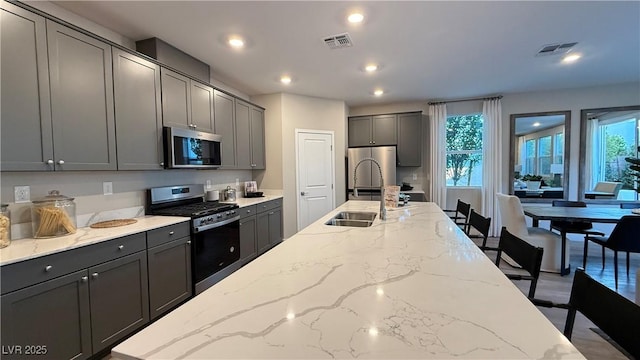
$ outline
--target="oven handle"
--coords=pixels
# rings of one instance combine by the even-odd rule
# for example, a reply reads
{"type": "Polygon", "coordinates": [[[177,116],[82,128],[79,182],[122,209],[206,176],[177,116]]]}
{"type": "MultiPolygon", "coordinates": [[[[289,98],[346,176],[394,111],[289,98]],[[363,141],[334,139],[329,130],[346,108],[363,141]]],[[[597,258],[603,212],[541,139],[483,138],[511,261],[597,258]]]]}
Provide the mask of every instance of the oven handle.
{"type": "Polygon", "coordinates": [[[198,233],[225,225],[229,224],[235,221],[239,221],[240,219],[240,215],[238,215],[234,217],[223,221],[212,224],[196,227],[194,229],[194,233],[198,233]]]}

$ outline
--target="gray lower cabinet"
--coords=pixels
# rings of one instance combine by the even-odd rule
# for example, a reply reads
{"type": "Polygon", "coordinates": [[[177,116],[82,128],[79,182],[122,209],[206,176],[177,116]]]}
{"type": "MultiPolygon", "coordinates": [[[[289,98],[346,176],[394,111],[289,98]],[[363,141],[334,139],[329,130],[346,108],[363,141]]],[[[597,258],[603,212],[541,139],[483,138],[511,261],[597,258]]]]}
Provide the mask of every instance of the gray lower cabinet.
{"type": "Polygon", "coordinates": [[[165,68],[161,68],[163,125],[213,132],[214,127],[214,105],[213,88],[207,85],[200,83],[180,74],[165,68]]]}
{"type": "Polygon", "coordinates": [[[147,249],[148,263],[149,287],[150,317],[154,319],[165,313],[192,296],[191,259],[191,244],[190,237],[184,237],[147,249]]]}
{"type": "MultiPolygon", "coordinates": [[[[85,269],[16,291],[1,296],[1,340],[3,348],[3,357],[18,358],[35,358],[39,356],[25,354],[25,345],[43,346],[40,358],[57,359],[86,359],[92,354],[91,333],[91,319],[89,293],[88,271],[85,269]],[[6,353],[12,350],[16,351],[15,355],[6,353]],[[19,345],[22,356],[17,354],[19,345]]],[[[112,292],[117,292],[115,287],[112,292]]]]}
{"type": "Polygon", "coordinates": [[[97,352],[123,338],[142,326],[149,321],[149,304],[147,266],[147,253],[143,251],[89,268],[89,289],[93,353],[97,352]]]}
{"type": "Polygon", "coordinates": [[[256,235],[257,223],[257,219],[255,215],[251,215],[240,220],[240,261],[244,264],[249,262],[257,257],[258,247],[256,235]]]}
{"type": "Polygon", "coordinates": [[[163,168],[162,139],[162,120],[160,74],[160,67],[156,64],[124,51],[113,48],[113,67],[115,114],[117,142],[117,156],[118,170],[158,170],[163,168]]]}
{"type": "Polygon", "coordinates": [[[256,238],[258,253],[260,255],[268,250],[282,241],[283,237],[282,214],[282,199],[277,199],[266,202],[257,205],[258,209],[258,213],[256,217],[256,238]]]}
{"type": "Polygon", "coordinates": [[[398,114],[398,135],[397,148],[398,166],[410,166],[417,167],[422,165],[422,114],[418,112],[414,113],[398,114]]]}
{"type": "Polygon", "coordinates": [[[40,171],[53,169],[52,165],[48,165],[48,160],[53,159],[53,141],[51,129],[51,115],[45,18],[27,11],[2,0],[0,4],[0,62],[1,80],[0,131],[0,170],[5,171],[40,171]]]}
{"type": "Polygon", "coordinates": [[[235,109],[235,98],[232,96],[215,89],[214,94],[215,133],[222,136],[221,147],[221,169],[229,168],[231,169],[236,168],[237,164],[236,159],[236,132],[235,109]]]}
{"type": "Polygon", "coordinates": [[[114,114],[112,64],[111,46],[98,40],[46,19],[51,97],[51,106],[54,152],[53,162],[56,170],[117,170],[114,114]]]}
{"type": "Polygon", "coordinates": [[[260,108],[236,98],[235,106],[236,124],[236,142],[237,146],[236,150],[237,169],[265,169],[264,111],[260,108]]]}

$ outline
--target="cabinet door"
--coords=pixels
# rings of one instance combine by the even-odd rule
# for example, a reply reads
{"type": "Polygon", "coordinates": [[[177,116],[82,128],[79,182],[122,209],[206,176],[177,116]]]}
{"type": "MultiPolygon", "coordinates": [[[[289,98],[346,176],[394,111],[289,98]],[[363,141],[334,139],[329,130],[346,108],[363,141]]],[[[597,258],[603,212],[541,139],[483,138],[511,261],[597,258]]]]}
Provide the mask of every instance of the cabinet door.
{"type": "Polygon", "coordinates": [[[367,146],[371,146],[372,142],[371,137],[371,116],[365,116],[361,117],[352,117],[348,119],[348,146],[351,147],[367,146]]]}
{"type": "Polygon", "coordinates": [[[414,113],[410,114],[398,114],[398,131],[397,154],[399,162],[397,166],[421,166],[422,140],[422,134],[421,129],[422,117],[421,113],[414,113]]]}
{"type": "Polygon", "coordinates": [[[236,168],[236,140],[235,117],[235,98],[222,92],[215,90],[214,95],[215,133],[222,136],[221,147],[221,168],[236,168]]]}
{"type": "Polygon", "coordinates": [[[283,237],[282,230],[282,208],[277,208],[268,212],[269,234],[269,242],[271,246],[275,245],[281,242],[283,237]]]}
{"type": "Polygon", "coordinates": [[[139,57],[118,49],[113,49],[113,62],[115,117],[116,125],[118,170],[157,170],[162,168],[162,126],[161,103],[160,70],[159,66],[139,57]]]}
{"type": "Polygon", "coordinates": [[[256,216],[250,216],[240,220],[240,260],[244,263],[248,262],[257,256],[257,251],[256,230],[257,220],[256,216]]]}
{"type": "Polygon", "coordinates": [[[186,77],[165,68],[161,68],[162,107],[163,121],[163,126],[172,126],[184,128],[191,128],[191,117],[190,96],[190,80],[186,77]]]}
{"type": "Polygon", "coordinates": [[[192,296],[191,255],[190,237],[185,237],[148,249],[147,253],[148,261],[150,313],[151,319],[154,319],[192,296]]]}
{"type": "Polygon", "coordinates": [[[193,128],[199,130],[210,132],[213,132],[214,126],[214,100],[213,95],[214,91],[213,88],[207,85],[191,80],[190,90],[191,110],[191,123],[193,128]]]}
{"type": "Polygon", "coordinates": [[[236,99],[235,105],[236,125],[236,151],[237,169],[252,169],[251,150],[250,105],[243,101],[236,99]]]}
{"type": "Polygon", "coordinates": [[[100,351],[131,333],[149,321],[149,300],[148,296],[147,255],[145,250],[137,253],[104,263],[89,269],[90,287],[89,285],[92,332],[92,343],[94,352],[100,351]]]}
{"type": "Polygon", "coordinates": [[[261,109],[252,106],[250,110],[251,119],[251,123],[250,127],[251,131],[251,149],[252,169],[265,169],[265,144],[264,111],[261,109]]]}
{"type": "Polygon", "coordinates": [[[112,65],[111,46],[88,36],[47,20],[47,29],[53,134],[55,149],[54,158],[56,170],[116,170],[117,166],[116,160],[112,65]]]}
{"type": "Polygon", "coordinates": [[[45,20],[39,16],[3,1],[0,5],[0,49],[1,91],[0,154],[1,158],[0,167],[1,171],[14,170],[52,170],[53,166],[46,162],[53,159],[53,147],[51,125],[50,101],[45,20]]]}
{"type": "Polygon", "coordinates": [[[394,115],[377,115],[372,117],[372,141],[373,145],[377,146],[390,145],[397,145],[397,115],[393,114],[394,115]]]}
{"type": "MultiPolygon", "coordinates": [[[[25,345],[39,345],[46,346],[46,352],[39,358],[56,359],[86,359],[92,354],[91,343],[91,331],[89,303],[89,289],[87,279],[87,271],[83,270],[35,285],[4,295],[0,298],[2,315],[1,328],[3,355],[13,346],[22,346],[23,351],[25,345]]],[[[27,356],[23,353],[24,358],[37,358],[33,355],[27,356]]]]}
{"type": "Polygon", "coordinates": [[[256,240],[258,251],[258,255],[260,255],[270,248],[270,244],[269,221],[269,212],[265,212],[257,214],[256,219],[256,240]]]}

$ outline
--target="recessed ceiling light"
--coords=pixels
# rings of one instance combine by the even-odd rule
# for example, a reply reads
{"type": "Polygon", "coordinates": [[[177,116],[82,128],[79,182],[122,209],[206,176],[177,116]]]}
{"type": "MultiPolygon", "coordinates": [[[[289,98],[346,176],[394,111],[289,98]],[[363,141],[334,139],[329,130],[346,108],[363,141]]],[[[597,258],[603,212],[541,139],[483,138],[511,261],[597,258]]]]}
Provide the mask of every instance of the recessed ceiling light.
{"type": "Polygon", "coordinates": [[[228,41],[229,45],[234,48],[242,48],[244,45],[244,41],[242,38],[235,36],[234,37],[230,37],[228,41]]]}
{"type": "Polygon", "coordinates": [[[375,64],[369,64],[365,66],[365,71],[369,72],[373,72],[377,70],[378,68],[379,67],[375,64]]]}
{"type": "Polygon", "coordinates": [[[290,76],[285,75],[280,78],[281,83],[286,84],[290,84],[292,80],[290,76]]]}
{"type": "Polygon", "coordinates": [[[566,56],[565,56],[562,61],[565,63],[571,63],[581,58],[581,55],[579,54],[570,54],[566,56]]]}
{"type": "Polygon", "coordinates": [[[542,124],[540,122],[536,122],[532,124],[532,126],[537,127],[538,127],[542,124]]]}
{"type": "Polygon", "coordinates": [[[352,13],[347,18],[350,23],[360,23],[362,22],[364,18],[363,14],[359,13],[352,13]]]}
{"type": "Polygon", "coordinates": [[[384,94],[384,91],[382,89],[378,89],[374,91],[374,95],[376,96],[380,96],[384,94]]]}

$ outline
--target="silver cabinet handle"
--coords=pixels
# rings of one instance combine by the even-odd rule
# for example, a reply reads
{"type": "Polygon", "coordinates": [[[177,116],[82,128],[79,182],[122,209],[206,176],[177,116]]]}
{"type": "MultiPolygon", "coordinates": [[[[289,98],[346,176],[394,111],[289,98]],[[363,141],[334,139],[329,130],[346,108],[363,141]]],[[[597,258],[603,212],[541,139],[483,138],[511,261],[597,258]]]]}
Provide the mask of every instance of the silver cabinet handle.
{"type": "Polygon", "coordinates": [[[88,281],[88,277],[87,276],[83,276],[81,279],[82,282],[87,282],[88,281]]]}
{"type": "Polygon", "coordinates": [[[197,125],[195,124],[193,124],[193,128],[196,129],[197,127],[197,125]]]}
{"type": "Polygon", "coordinates": [[[375,144],[377,142],[373,141],[372,143],[375,144]]]}
{"type": "Polygon", "coordinates": [[[247,213],[250,213],[251,211],[252,210],[247,210],[247,213]]]}
{"type": "Polygon", "coordinates": [[[124,249],[124,245],[119,245],[118,248],[119,250],[123,250],[124,249]]]}
{"type": "Polygon", "coordinates": [[[51,271],[53,267],[51,265],[47,265],[44,270],[47,272],[51,271]]]}
{"type": "Polygon", "coordinates": [[[46,164],[52,165],[53,163],[54,165],[54,161],[52,159],[48,159],[46,162],[46,164]]]}
{"type": "Polygon", "coordinates": [[[275,213],[273,212],[269,212],[269,215],[273,215],[275,213]]]}
{"type": "Polygon", "coordinates": [[[170,235],[174,235],[174,231],[170,231],[168,234],[170,235]]]}
{"type": "Polygon", "coordinates": [[[65,161],[61,159],[61,160],[58,161],[59,166],[60,165],[62,165],[66,162],[65,161]]]}
{"type": "Polygon", "coordinates": [[[98,278],[99,274],[96,272],[91,275],[93,279],[94,277],[94,279],[98,278]]]}
{"type": "Polygon", "coordinates": [[[189,240],[186,242],[189,246],[191,244],[191,240],[189,240]]]}
{"type": "Polygon", "coordinates": [[[159,166],[160,165],[162,167],[164,167],[164,162],[160,162],[159,166]]]}

